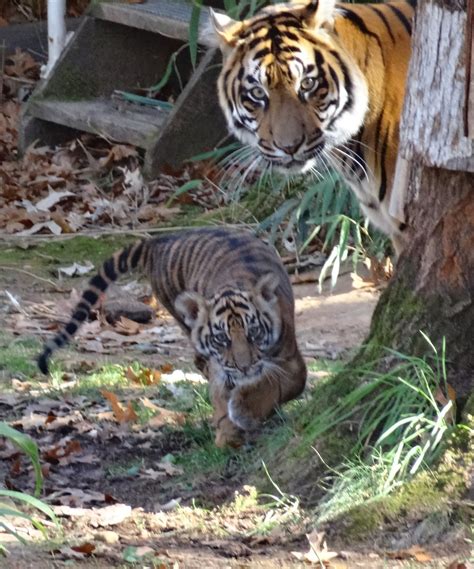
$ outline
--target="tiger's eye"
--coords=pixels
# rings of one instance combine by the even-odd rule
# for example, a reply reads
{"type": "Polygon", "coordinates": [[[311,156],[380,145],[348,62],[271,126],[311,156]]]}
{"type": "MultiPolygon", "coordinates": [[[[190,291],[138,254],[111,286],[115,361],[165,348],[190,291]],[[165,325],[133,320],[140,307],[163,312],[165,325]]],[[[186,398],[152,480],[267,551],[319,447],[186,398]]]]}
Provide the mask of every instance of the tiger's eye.
{"type": "Polygon", "coordinates": [[[254,325],[249,327],[248,332],[249,338],[253,341],[261,339],[263,332],[260,326],[258,325],[254,325]]]}
{"type": "Polygon", "coordinates": [[[213,338],[218,344],[222,345],[226,345],[228,341],[228,338],[226,334],[222,332],[218,332],[218,333],[213,334],[213,338]]]}
{"type": "Polygon", "coordinates": [[[303,78],[300,84],[300,89],[303,91],[309,91],[313,89],[316,84],[316,79],[313,77],[307,77],[303,78]]]}
{"type": "Polygon", "coordinates": [[[254,100],[258,100],[259,101],[265,99],[266,95],[266,94],[265,90],[261,87],[259,86],[255,86],[248,91],[248,93],[254,100]]]}

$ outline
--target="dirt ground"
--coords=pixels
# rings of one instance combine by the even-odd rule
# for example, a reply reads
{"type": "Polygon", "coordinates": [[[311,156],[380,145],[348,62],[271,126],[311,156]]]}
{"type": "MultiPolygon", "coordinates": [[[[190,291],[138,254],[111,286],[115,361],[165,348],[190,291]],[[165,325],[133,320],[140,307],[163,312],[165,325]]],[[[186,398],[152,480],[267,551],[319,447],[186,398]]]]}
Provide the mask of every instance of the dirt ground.
{"type": "MultiPolygon", "coordinates": [[[[126,566],[126,550],[133,556],[150,547],[151,557],[133,559],[142,567],[210,568],[241,567],[305,567],[290,551],[307,552],[307,521],[301,515],[291,531],[279,529],[260,534],[254,531],[268,514],[256,502],[240,503],[247,490],[238,474],[239,458],[229,460],[226,477],[211,481],[197,473],[191,486],[176,480],[172,466],[160,473],[164,457],[177,455],[189,449],[191,439],[180,429],[166,428],[133,430],[99,421],[109,412],[107,406],[87,395],[64,392],[63,397],[51,396],[26,378],[11,373],[10,378],[14,389],[0,396],[0,413],[37,440],[46,462],[45,493],[61,518],[63,539],[55,550],[18,547],[14,540],[7,543],[10,554],[0,565],[13,569],[62,567],[71,563],[93,568],[126,566]],[[111,507],[125,508],[125,516],[117,522],[96,522],[97,511],[111,507]],[[71,550],[68,545],[93,543],[95,559],[71,550]],[[80,451],[67,453],[72,440],[80,451]],[[139,477],[135,473],[137,455],[141,460],[139,477]],[[55,417],[49,426],[45,425],[45,417],[55,417]]],[[[367,332],[378,293],[371,289],[354,290],[350,274],[344,274],[339,280],[335,291],[318,294],[314,283],[295,286],[298,341],[310,366],[322,358],[328,360],[344,358],[362,342],[367,332]]],[[[52,291],[50,286],[32,276],[7,271],[0,274],[0,289],[12,291],[20,303],[19,312],[4,302],[2,328],[15,333],[19,337],[40,337],[49,316],[37,318],[38,306],[48,307],[48,301],[63,310],[72,302],[70,288],[81,289],[81,281],[68,280],[63,294],[52,291]],[[37,323],[22,334],[13,328],[22,310],[37,323]]],[[[87,353],[82,343],[61,354],[61,359],[74,370],[77,365],[91,369],[104,362],[153,361],[155,366],[162,362],[178,361],[182,369],[192,370],[191,353],[184,339],[178,335],[160,355],[140,354],[136,344],[119,347],[106,354],[87,353]]],[[[31,473],[23,459],[20,466],[12,461],[7,449],[0,449],[2,457],[8,457],[0,466],[0,475],[21,490],[31,488],[31,473]]],[[[399,566],[399,562],[382,561],[379,553],[364,554],[352,551],[333,561],[329,567],[382,567],[399,566]]],[[[176,328],[172,320],[161,315],[159,322],[174,333],[176,328]]],[[[158,401],[158,390],[151,387],[146,393],[148,400],[158,401]]],[[[310,380],[316,381],[322,372],[310,372],[310,380]]]]}
{"type": "MultiPolygon", "coordinates": [[[[45,476],[44,495],[61,520],[61,531],[48,544],[38,540],[37,545],[19,546],[11,536],[0,533],[0,543],[8,548],[9,556],[0,560],[0,566],[10,569],[46,569],[73,566],[95,569],[135,566],[181,569],[262,568],[295,568],[319,565],[309,553],[307,533],[312,526],[303,508],[291,505],[264,507],[256,500],[240,472],[242,449],[227,457],[227,466],[219,478],[200,473],[198,466],[192,481],[182,478],[180,465],[167,460],[189,451],[196,442],[178,423],[160,424],[155,429],[113,424],[109,406],[97,394],[74,392],[74,376],[76,368],[92,371],[105,362],[141,361],[145,365],[171,363],[188,372],[189,385],[204,388],[198,375],[192,372],[192,354],[171,319],[160,313],[157,321],[169,332],[172,339],[159,354],[141,354],[139,342],[116,347],[104,344],[107,354],[87,352],[88,335],[59,357],[70,371],[62,378],[61,393],[46,391],[51,388],[40,377],[33,381],[21,374],[10,373],[11,386],[0,398],[0,414],[36,439],[41,451],[45,476]]],[[[354,289],[350,274],[341,275],[334,291],[318,294],[314,283],[295,286],[298,341],[310,367],[317,368],[317,362],[344,359],[362,342],[367,333],[378,295],[372,288],[354,289]]],[[[47,310],[49,301],[64,312],[75,297],[70,288],[81,290],[81,280],[66,280],[63,293],[53,292],[50,285],[30,275],[7,272],[0,273],[0,289],[13,291],[20,304],[17,311],[4,305],[2,329],[22,337],[42,338],[46,323],[55,315],[47,310]],[[22,334],[14,329],[22,310],[35,323],[22,334]]],[[[359,567],[368,569],[417,566],[411,557],[393,559],[376,546],[359,550],[344,543],[330,543],[335,555],[324,566],[336,569],[359,567]]],[[[13,489],[31,490],[32,474],[26,463],[8,448],[0,447],[0,479],[7,481],[13,489]]],[[[170,377],[168,384],[163,378],[160,385],[122,391],[122,401],[147,400],[153,406],[162,402],[164,384],[179,401],[190,394],[170,377]]],[[[447,567],[454,558],[444,550],[429,552],[430,567],[447,567]]],[[[40,538],[37,531],[24,523],[24,535],[31,539],[40,538]]],[[[325,371],[310,371],[310,385],[318,380],[325,371]]],[[[125,282],[114,291],[119,295],[128,289],[125,282]]],[[[203,448],[212,455],[212,446],[203,448]]]]}

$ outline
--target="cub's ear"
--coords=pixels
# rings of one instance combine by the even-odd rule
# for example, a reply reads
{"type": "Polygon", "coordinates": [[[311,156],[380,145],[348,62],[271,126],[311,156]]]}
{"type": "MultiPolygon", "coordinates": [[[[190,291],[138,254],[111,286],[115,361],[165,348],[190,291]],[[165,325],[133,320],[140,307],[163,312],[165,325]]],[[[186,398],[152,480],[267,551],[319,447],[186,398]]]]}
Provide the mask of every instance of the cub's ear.
{"type": "Polygon", "coordinates": [[[279,279],[274,273],[268,273],[262,276],[258,281],[255,287],[256,293],[266,302],[272,304],[276,302],[277,298],[275,292],[279,284],[279,279]]]}
{"type": "MultiPolygon", "coordinates": [[[[239,21],[234,20],[225,14],[219,13],[210,8],[209,10],[210,16],[210,24],[211,30],[217,40],[219,46],[224,55],[230,50],[228,49],[235,47],[239,39],[239,34],[243,27],[243,23],[239,21]]],[[[209,29],[208,33],[205,35],[209,35],[209,29]]]]}
{"type": "Polygon", "coordinates": [[[307,0],[306,2],[302,2],[297,10],[300,16],[309,28],[332,27],[335,9],[335,0],[307,0]]]}
{"type": "Polygon", "coordinates": [[[193,292],[184,292],[177,297],[174,304],[176,310],[183,320],[185,324],[191,331],[197,323],[197,322],[207,315],[207,305],[204,298],[200,294],[193,292]]]}

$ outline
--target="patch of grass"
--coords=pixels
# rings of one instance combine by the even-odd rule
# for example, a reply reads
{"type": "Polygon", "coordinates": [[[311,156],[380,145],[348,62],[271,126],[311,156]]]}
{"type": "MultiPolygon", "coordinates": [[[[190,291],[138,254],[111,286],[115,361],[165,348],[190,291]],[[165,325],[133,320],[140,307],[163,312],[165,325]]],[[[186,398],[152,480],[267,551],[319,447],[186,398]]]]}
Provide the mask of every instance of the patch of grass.
{"type": "Polygon", "coordinates": [[[24,378],[33,375],[37,372],[35,358],[40,349],[41,345],[39,341],[33,338],[23,337],[16,338],[8,334],[0,334],[0,382],[3,383],[14,377],[24,378]]]}
{"type": "MultiPolygon", "coordinates": [[[[32,462],[35,478],[35,496],[20,492],[0,488],[0,526],[3,530],[12,535],[23,544],[26,544],[26,539],[20,534],[21,530],[14,525],[20,519],[25,519],[46,537],[47,533],[45,525],[36,517],[24,511],[25,507],[29,508],[41,513],[50,519],[58,529],[59,522],[51,508],[46,504],[37,498],[41,491],[43,484],[43,476],[40,464],[38,447],[34,440],[26,434],[22,433],[11,427],[6,423],[0,421],[0,436],[7,439],[27,455],[32,462]],[[23,507],[16,507],[17,502],[23,507]]],[[[0,555],[8,553],[6,548],[0,544],[0,555]]]]}
{"type": "MultiPolygon", "coordinates": [[[[76,395],[95,396],[103,389],[114,389],[127,387],[129,383],[125,375],[125,370],[124,366],[117,364],[107,364],[98,368],[94,373],[85,375],[79,375],[77,383],[71,388],[71,392],[76,395]]],[[[52,387],[60,387],[62,380],[63,370],[61,364],[51,364],[52,387]]]]}
{"type": "Polygon", "coordinates": [[[210,473],[217,474],[223,474],[226,469],[230,467],[233,462],[242,460],[242,454],[237,450],[226,448],[216,448],[214,441],[214,432],[207,420],[196,422],[188,420],[183,427],[183,432],[185,436],[191,443],[190,449],[177,457],[177,463],[184,469],[187,474],[193,474],[193,476],[203,476],[210,473]]]}
{"type": "Polygon", "coordinates": [[[11,265],[25,268],[30,267],[32,272],[46,272],[55,271],[59,267],[69,263],[90,261],[97,265],[106,259],[115,251],[134,241],[138,238],[130,235],[122,235],[118,236],[102,236],[98,238],[81,236],[64,239],[50,240],[23,248],[14,246],[6,246],[0,253],[0,265],[11,265]]]}
{"type": "MultiPolygon", "coordinates": [[[[433,357],[424,359],[404,356],[394,351],[386,372],[364,370],[365,381],[342,397],[330,408],[326,416],[316,418],[305,427],[304,445],[309,445],[308,432],[313,438],[313,449],[319,458],[320,470],[313,475],[313,480],[318,480],[324,493],[318,502],[315,516],[317,525],[330,521],[333,530],[353,539],[364,539],[384,527],[399,525],[400,521],[416,523],[424,519],[423,527],[418,531],[440,536],[453,522],[453,501],[458,500],[469,484],[466,475],[474,463],[474,432],[471,424],[454,425],[452,402],[446,398],[446,377],[444,348],[438,352],[425,336],[432,349],[433,357]],[[335,449],[331,445],[335,437],[337,442],[335,449]]],[[[461,508],[457,507],[459,519],[461,508]]],[[[326,388],[331,386],[330,379],[326,388]]]]}

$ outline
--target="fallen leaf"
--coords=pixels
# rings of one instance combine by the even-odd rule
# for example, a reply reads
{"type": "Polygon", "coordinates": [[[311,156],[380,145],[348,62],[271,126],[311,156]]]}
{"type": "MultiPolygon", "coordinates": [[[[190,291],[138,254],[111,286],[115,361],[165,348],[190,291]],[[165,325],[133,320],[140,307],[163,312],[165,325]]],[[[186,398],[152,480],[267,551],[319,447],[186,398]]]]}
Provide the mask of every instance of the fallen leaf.
{"type": "Polygon", "coordinates": [[[131,335],[137,335],[140,331],[140,324],[122,315],[116,323],[115,321],[114,328],[118,333],[123,334],[128,336],[131,335]]]}
{"type": "Polygon", "coordinates": [[[35,206],[37,210],[48,211],[54,206],[58,203],[65,198],[70,196],[74,196],[73,192],[67,191],[55,191],[51,189],[49,195],[36,203],[35,206]]]}
{"type": "Polygon", "coordinates": [[[27,236],[32,235],[38,233],[43,229],[47,229],[55,235],[59,235],[62,233],[62,229],[58,224],[51,220],[46,222],[36,223],[28,229],[21,231],[16,234],[19,236],[27,236]]]}
{"type": "Polygon", "coordinates": [[[410,548],[391,552],[386,552],[387,557],[394,559],[401,560],[410,559],[414,559],[419,562],[428,562],[432,560],[432,556],[428,553],[420,546],[415,545],[410,548]]]}
{"type": "MultiPolygon", "coordinates": [[[[128,367],[125,373],[126,378],[131,381],[140,385],[151,385],[159,383],[161,377],[161,373],[160,371],[148,368],[140,368],[137,374],[131,367],[128,367]]],[[[151,406],[148,407],[151,408],[151,406]]]]}
{"type": "Polygon", "coordinates": [[[296,552],[292,552],[293,556],[300,560],[309,562],[309,563],[321,565],[321,563],[328,566],[328,561],[338,556],[338,552],[329,551],[325,540],[324,539],[324,532],[319,532],[315,530],[309,534],[306,534],[311,549],[306,553],[296,552]]]}
{"type": "Polygon", "coordinates": [[[97,503],[103,503],[106,499],[106,498],[103,492],[88,491],[86,492],[80,489],[74,488],[68,488],[63,490],[59,490],[47,496],[46,502],[50,503],[70,507],[75,510],[77,509],[81,510],[84,504],[97,503]]]}
{"type": "Polygon", "coordinates": [[[82,543],[84,544],[74,546],[70,546],[72,550],[77,552],[82,553],[87,556],[90,556],[96,548],[95,544],[89,543],[82,543]]]}
{"type": "Polygon", "coordinates": [[[5,64],[5,73],[11,76],[23,77],[32,71],[38,71],[39,65],[33,58],[29,52],[24,51],[17,47],[14,54],[9,54],[5,64]]]}
{"type": "Polygon", "coordinates": [[[165,408],[158,408],[158,413],[154,416],[148,421],[148,425],[153,428],[159,428],[167,424],[172,424],[181,426],[185,424],[186,418],[185,414],[181,412],[172,411],[165,408]]]}
{"type": "Polygon", "coordinates": [[[138,417],[133,408],[131,402],[128,402],[127,407],[124,409],[118,398],[116,394],[106,390],[102,390],[101,392],[104,397],[110,402],[114,415],[116,419],[119,423],[132,422],[136,421],[138,417]]]}
{"type": "Polygon", "coordinates": [[[76,263],[76,262],[71,265],[64,267],[59,267],[58,272],[60,275],[63,274],[69,277],[78,276],[82,276],[90,272],[94,269],[94,266],[90,261],[85,264],[76,263]]]}
{"type": "Polygon", "coordinates": [[[80,560],[85,559],[87,555],[81,552],[76,551],[70,547],[66,546],[59,549],[55,549],[48,552],[56,558],[65,559],[65,560],[74,559],[80,560]]]}

